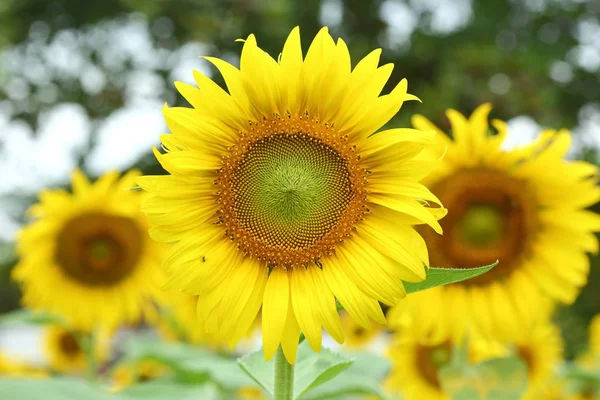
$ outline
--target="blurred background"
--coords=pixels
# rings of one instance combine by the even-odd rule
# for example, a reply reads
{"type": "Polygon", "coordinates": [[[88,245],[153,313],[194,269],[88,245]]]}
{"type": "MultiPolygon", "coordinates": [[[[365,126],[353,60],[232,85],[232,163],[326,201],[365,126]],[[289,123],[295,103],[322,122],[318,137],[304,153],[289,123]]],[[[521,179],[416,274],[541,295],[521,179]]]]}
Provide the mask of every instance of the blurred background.
{"type": "MultiPolygon", "coordinates": [[[[389,85],[408,77],[409,91],[420,97],[424,104],[408,103],[392,123],[406,126],[412,113],[422,113],[442,127],[449,128],[443,111],[451,106],[468,115],[480,102],[493,102],[492,117],[510,121],[509,147],[530,140],[542,127],[569,128],[576,139],[569,156],[598,163],[600,144],[600,1],[570,0],[394,0],[374,1],[350,0],[236,0],[107,0],[100,2],[72,0],[1,0],[0,5],[0,313],[19,308],[19,290],[8,281],[11,268],[15,263],[14,236],[25,221],[24,210],[36,200],[36,193],[44,187],[67,187],[70,172],[77,165],[93,178],[110,169],[140,168],[144,173],[161,173],[150,148],[166,130],[161,113],[162,104],[176,105],[186,102],[175,93],[173,81],[193,82],[191,69],[198,69],[222,83],[221,77],[198,56],[215,55],[237,65],[241,45],[234,40],[255,33],[260,46],[276,58],[292,26],[300,25],[305,50],[320,27],[327,24],[333,35],[344,37],[356,61],[376,47],[384,48],[382,63],[393,62],[396,66],[389,85]]],[[[590,281],[574,306],[560,311],[557,317],[567,343],[567,357],[572,357],[586,344],[586,326],[591,316],[600,311],[600,258],[594,258],[590,281]]]]}

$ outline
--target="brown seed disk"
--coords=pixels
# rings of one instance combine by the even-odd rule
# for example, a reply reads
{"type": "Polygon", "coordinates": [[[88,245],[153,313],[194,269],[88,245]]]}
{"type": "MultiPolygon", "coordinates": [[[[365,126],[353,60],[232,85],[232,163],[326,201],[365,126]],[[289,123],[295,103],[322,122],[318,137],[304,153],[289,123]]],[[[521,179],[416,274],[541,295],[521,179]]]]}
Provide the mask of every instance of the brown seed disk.
{"type": "Polygon", "coordinates": [[[471,268],[492,263],[500,259],[500,264],[485,275],[460,283],[466,285],[482,285],[505,277],[511,274],[529,252],[537,224],[536,217],[536,202],[528,189],[527,184],[504,172],[483,168],[473,168],[459,171],[433,185],[432,190],[449,210],[448,215],[440,221],[444,232],[443,237],[434,233],[429,229],[420,228],[420,232],[427,242],[432,266],[450,268],[471,268]],[[501,222],[497,238],[485,245],[465,239],[461,224],[469,211],[476,207],[486,207],[493,210],[501,222]]]}
{"type": "Polygon", "coordinates": [[[137,223],[130,218],[102,213],[89,213],[78,216],[67,222],[59,235],[55,252],[55,261],[66,275],[79,282],[92,286],[110,286],[126,278],[135,268],[142,253],[143,247],[143,235],[137,223]]]}

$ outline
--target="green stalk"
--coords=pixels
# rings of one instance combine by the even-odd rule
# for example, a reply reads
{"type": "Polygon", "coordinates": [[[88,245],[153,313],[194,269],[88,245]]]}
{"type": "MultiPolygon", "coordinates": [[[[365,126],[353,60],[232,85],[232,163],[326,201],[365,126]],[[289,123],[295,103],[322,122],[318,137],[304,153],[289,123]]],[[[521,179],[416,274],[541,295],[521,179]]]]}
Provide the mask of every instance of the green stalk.
{"type": "Polygon", "coordinates": [[[293,400],[293,395],[294,369],[294,365],[289,364],[280,346],[277,351],[275,357],[274,396],[274,400],[293,400]]]}

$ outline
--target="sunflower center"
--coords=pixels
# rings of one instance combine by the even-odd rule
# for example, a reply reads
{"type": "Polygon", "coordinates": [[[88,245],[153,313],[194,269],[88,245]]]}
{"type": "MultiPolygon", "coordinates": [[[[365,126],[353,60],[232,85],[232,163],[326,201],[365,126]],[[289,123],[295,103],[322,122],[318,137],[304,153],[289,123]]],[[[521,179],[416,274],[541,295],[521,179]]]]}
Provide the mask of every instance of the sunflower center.
{"type": "Polygon", "coordinates": [[[59,346],[62,353],[72,358],[77,357],[81,353],[81,349],[77,340],[75,336],[69,332],[66,332],[60,335],[59,342],[59,346]]]}
{"type": "Polygon", "coordinates": [[[238,247],[247,254],[267,263],[271,266],[285,266],[304,265],[318,260],[332,251],[336,244],[348,236],[355,223],[366,212],[364,186],[366,173],[357,166],[358,158],[342,137],[337,137],[331,128],[309,119],[276,119],[255,126],[248,135],[244,135],[223,162],[224,166],[219,175],[221,211],[220,216],[231,239],[237,241],[238,247]]]}
{"type": "Polygon", "coordinates": [[[89,213],[77,217],[67,222],[59,235],[55,256],[56,261],[64,273],[79,282],[94,286],[105,286],[114,284],[123,280],[135,269],[142,251],[143,239],[142,232],[134,220],[124,217],[98,213],[89,213]]]}
{"type": "Polygon", "coordinates": [[[471,268],[492,263],[500,259],[500,264],[489,272],[479,277],[460,283],[464,285],[483,285],[508,276],[519,266],[521,258],[526,257],[536,226],[535,201],[528,192],[526,184],[504,172],[481,168],[473,168],[459,171],[442,180],[433,186],[432,190],[449,210],[448,215],[440,222],[444,230],[444,236],[436,235],[425,229],[420,229],[430,248],[431,265],[449,268],[471,268]]]}
{"type": "Polygon", "coordinates": [[[235,210],[241,224],[246,230],[254,232],[257,238],[272,245],[294,248],[301,248],[311,244],[328,232],[337,221],[352,197],[352,189],[349,179],[346,163],[333,149],[305,135],[276,135],[259,140],[252,145],[237,166],[233,182],[235,210]]]}
{"type": "Polygon", "coordinates": [[[367,336],[368,332],[366,329],[360,326],[358,326],[354,328],[352,332],[353,336],[357,338],[362,338],[363,336],[367,336]]]}
{"type": "Polygon", "coordinates": [[[98,270],[105,270],[110,268],[111,262],[115,257],[119,247],[109,238],[100,237],[92,240],[88,246],[88,256],[90,268],[98,270]]]}
{"type": "Polygon", "coordinates": [[[495,244],[501,239],[504,229],[504,219],[502,213],[497,207],[485,204],[474,204],[465,211],[462,217],[457,223],[457,231],[463,241],[477,247],[484,248],[495,244]]]}
{"type": "Polygon", "coordinates": [[[452,348],[450,342],[447,342],[434,346],[418,345],[416,351],[416,368],[424,380],[430,385],[436,388],[441,388],[438,376],[438,371],[450,361],[452,348]]]}

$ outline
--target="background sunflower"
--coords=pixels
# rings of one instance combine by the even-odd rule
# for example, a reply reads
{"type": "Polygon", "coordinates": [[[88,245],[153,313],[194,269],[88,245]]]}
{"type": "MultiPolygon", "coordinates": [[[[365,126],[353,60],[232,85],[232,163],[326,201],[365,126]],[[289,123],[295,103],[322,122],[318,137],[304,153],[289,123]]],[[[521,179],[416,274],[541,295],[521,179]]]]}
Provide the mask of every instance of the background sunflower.
{"type": "Polygon", "coordinates": [[[131,171],[120,180],[117,172],[107,173],[93,184],[79,171],[74,171],[72,178],[72,195],[63,190],[47,191],[40,194],[40,202],[29,209],[29,214],[36,220],[21,231],[18,240],[19,261],[12,274],[14,279],[21,283],[24,293],[22,302],[33,309],[47,312],[65,319],[73,328],[85,331],[101,329],[115,329],[119,325],[139,322],[143,316],[153,315],[154,304],[163,296],[159,289],[162,272],[159,267],[163,252],[162,247],[152,242],[146,233],[147,223],[139,208],[141,193],[129,189],[135,186],[134,179],[140,174],[136,171],[131,171]]]}
{"type": "Polygon", "coordinates": [[[590,163],[564,160],[571,145],[571,135],[566,131],[543,131],[534,142],[509,150],[502,149],[508,133],[506,124],[495,119],[490,124],[498,131],[491,134],[487,119],[492,105],[486,104],[477,108],[468,119],[454,110],[448,110],[447,115],[452,124],[453,141],[423,116],[413,117],[413,125],[419,129],[437,129],[438,154],[445,155],[438,168],[426,180],[432,191],[449,207],[450,213],[441,223],[446,234],[439,237],[424,227],[422,231],[431,254],[431,265],[449,268],[469,268],[499,260],[500,264],[489,273],[475,279],[423,292],[398,305],[392,312],[392,318],[401,319],[404,312],[411,313],[428,336],[461,339],[473,329],[485,335],[507,340],[519,337],[530,329],[529,321],[538,319],[551,302],[572,303],[587,280],[589,269],[588,253],[598,253],[598,242],[594,233],[600,231],[600,216],[585,209],[600,201],[598,168],[590,163]],[[429,304],[439,304],[435,311],[427,308],[429,304]]]}
{"type": "Polygon", "coordinates": [[[63,374],[70,375],[82,375],[86,373],[88,368],[90,354],[100,364],[108,360],[110,349],[110,345],[109,336],[105,333],[102,335],[98,335],[94,341],[92,350],[86,348],[85,337],[82,333],[71,330],[59,325],[45,327],[43,340],[45,353],[45,358],[52,371],[63,374]]]}

